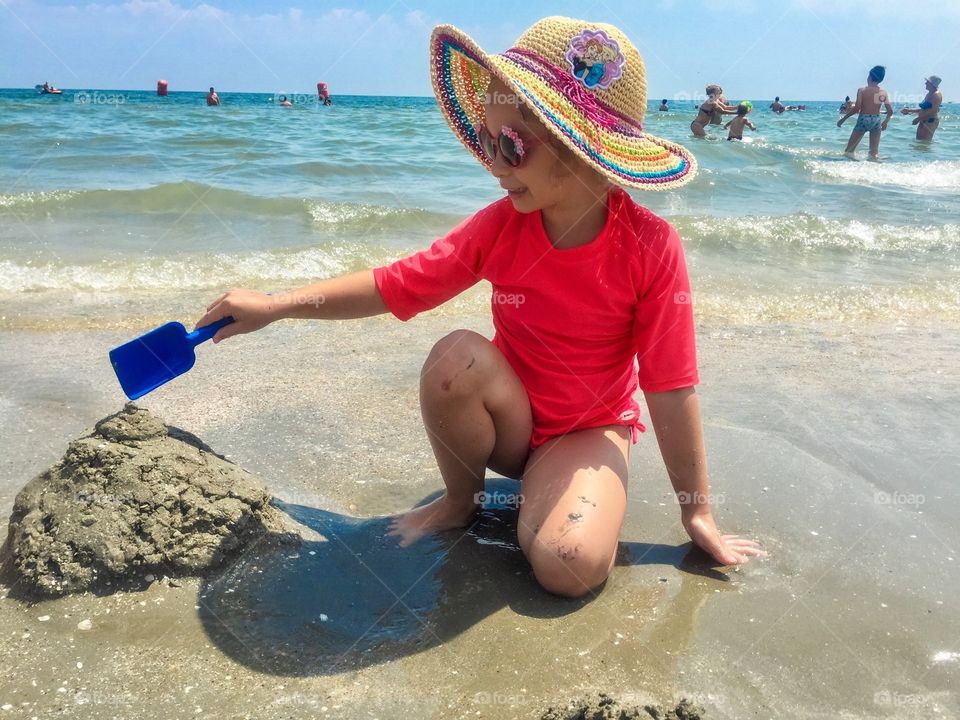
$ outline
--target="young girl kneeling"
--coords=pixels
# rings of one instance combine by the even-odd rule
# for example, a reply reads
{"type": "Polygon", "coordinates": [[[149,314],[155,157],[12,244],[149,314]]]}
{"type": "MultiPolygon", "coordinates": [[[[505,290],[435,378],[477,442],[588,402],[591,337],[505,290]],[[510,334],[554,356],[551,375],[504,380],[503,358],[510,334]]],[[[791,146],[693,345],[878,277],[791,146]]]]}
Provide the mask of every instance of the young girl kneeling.
{"type": "Polygon", "coordinates": [[[613,566],[626,504],[630,447],[644,428],[634,392],[642,389],[688,535],[721,564],[736,564],[763,553],[755,542],[719,533],[711,509],[699,406],[694,387],[698,381],[690,287],[680,238],[670,224],[636,203],[621,187],[660,191],[679,187],[696,175],[696,161],[685,148],[642,132],[647,97],[644,64],[635,46],[612,25],[551,16],[533,25],[505,54],[489,55],[453,26],[438,26],[431,38],[431,74],[439,105],[458,138],[497,180],[507,196],[476,213],[424,251],[386,266],[327,280],[278,296],[233,289],[211,304],[198,326],[232,315],[235,321],[218,332],[215,341],[261,328],[280,317],[344,319],[390,312],[403,321],[437,306],[484,279],[492,283],[493,340],[463,329],[438,340],[421,369],[421,413],[446,490],[439,499],[395,517],[390,530],[406,546],[426,533],[467,526],[477,511],[487,469],[522,480],[517,539],[542,587],[554,593],[575,598],[603,583],[613,566]]]}

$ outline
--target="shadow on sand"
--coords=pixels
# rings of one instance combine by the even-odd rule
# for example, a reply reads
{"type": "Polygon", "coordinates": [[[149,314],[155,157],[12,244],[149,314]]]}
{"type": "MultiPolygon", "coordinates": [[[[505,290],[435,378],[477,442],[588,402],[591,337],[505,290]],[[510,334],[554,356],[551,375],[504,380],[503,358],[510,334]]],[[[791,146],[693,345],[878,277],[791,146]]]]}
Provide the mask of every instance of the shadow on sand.
{"type": "MultiPolygon", "coordinates": [[[[359,519],[319,509],[273,501],[278,508],[322,538],[307,540],[298,548],[252,548],[225,571],[201,584],[198,614],[211,641],[232,658],[259,671],[288,676],[328,675],[404,657],[444,643],[507,605],[520,615],[548,618],[573,613],[591,601],[592,596],[575,600],[559,598],[540,589],[516,541],[516,508],[487,504],[469,529],[425,538],[407,549],[399,547],[397,539],[387,534],[390,517],[359,519]]],[[[616,565],[664,565],[723,581],[728,577],[712,568],[713,562],[689,543],[678,546],[621,541],[616,565]]],[[[519,483],[509,480],[487,480],[487,497],[505,496],[519,491],[519,483]]]]}

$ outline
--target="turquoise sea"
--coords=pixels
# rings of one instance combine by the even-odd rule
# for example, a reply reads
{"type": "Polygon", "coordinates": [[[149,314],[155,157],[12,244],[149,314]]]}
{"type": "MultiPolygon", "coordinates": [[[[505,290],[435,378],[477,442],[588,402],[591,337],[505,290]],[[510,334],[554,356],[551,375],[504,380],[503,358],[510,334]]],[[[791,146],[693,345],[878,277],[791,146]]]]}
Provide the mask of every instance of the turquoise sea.
{"type": "MultiPolygon", "coordinates": [[[[273,95],[223,93],[221,108],[206,108],[203,93],[178,92],[162,98],[149,91],[67,89],[62,96],[42,96],[31,90],[0,90],[0,287],[1,327],[145,325],[147,318],[190,317],[212,294],[235,285],[277,290],[388,260],[423,246],[502,193],[495,182],[454,139],[432,98],[337,96],[332,106],[318,105],[314,96],[293,94],[294,108],[280,108],[273,95]]],[[[700,318],[735,323],[784,323],[809,321],[956,317],[960,299],[960,106],[947,105],[934,143],[916,143],[910,117],[896,115],[882,141],[880,163],[847,161],[841,154],[854,121],[837,129],[838,103],[807,102],[807,111],[774,116],[756,99],[750,143],[726,142],[724,129],[715,125],[708,140],[693,139],[689,129],[694,107],[687,101],[662,114],[652,102],[645,126],[652,133],[686,144],[697,156],[702,171],[693,183],[679,191],[633,195],[677,226],[685,239],[700,318]]]]}

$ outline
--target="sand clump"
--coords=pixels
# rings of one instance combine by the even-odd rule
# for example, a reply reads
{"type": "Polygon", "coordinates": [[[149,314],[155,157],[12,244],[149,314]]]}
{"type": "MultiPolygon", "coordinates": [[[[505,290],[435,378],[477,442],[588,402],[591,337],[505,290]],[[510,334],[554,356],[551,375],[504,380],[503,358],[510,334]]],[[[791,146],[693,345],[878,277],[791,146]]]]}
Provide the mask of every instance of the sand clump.
{"type": "Polygon", "coordinates": [[[605,693],[600,693],[595,697],[579,699],[562,708],[551,707],[541,715],[541,720],[706,720],[704,708],[682,699],[673,709],[664,709],[658,706],[650,705],[637,706],[621,703],[605,693]]]}
{"type": "Polygon", "coordinates": [[[192,434],[167,425],[146,410],[128,402],[124,409],[97,422],[93,430],[70,443],[61,461],[29,482],[16,497],[1,558],[20,591],[47,597],[89,590],[108,591],[153,580],[152,576],[204,576],[256,541],[299,543],[299,536],[282,513],[270,505],[271,497],[262,481],[218,454],[192,434]]]}

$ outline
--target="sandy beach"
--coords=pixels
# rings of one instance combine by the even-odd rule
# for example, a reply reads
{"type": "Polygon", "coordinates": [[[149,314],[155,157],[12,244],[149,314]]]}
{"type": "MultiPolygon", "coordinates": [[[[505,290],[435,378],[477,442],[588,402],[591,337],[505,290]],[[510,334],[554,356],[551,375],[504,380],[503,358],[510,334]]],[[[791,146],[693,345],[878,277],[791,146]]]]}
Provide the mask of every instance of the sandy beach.
{"type": "MultiPolygon", "coordinates": [[[[145,592],[76,596],[34,604],[3,595],[0,705],[15,717],[321,717],[538,718],[548,707],[600,691],[635,702],[675,703],[684,696],[704,706],[709,718],[957,718],[960,663],[956,526],[953,520],[960,441],[952,408],[958,407],[960,328],[944,325],[700,325],[699,345],[705,425],[717,514],[724,529],[760,538],[771,556],[736,570],[713,569],[688,543],[652,436],[644,435],[631,456],[629,503],[617,568],[599,594],[582,601],[558,600],[539,589],[515,543],[515,510],[490,507],[469,531],[449,533],[402,550],[384,536],[386,516],[438,493],[441,484],[419,422],[416,393],[419,368],[433,340],[460,325],[490,333],[485,316],[441,312],[404,324],[383,316],[350,323],[284,323],[204,351],[194,371],[140,401],[166,421],[193,432],[219,452],[264,479],[284,510],[312,536],[298,552],[280,555],[249,551],[209,581],[156,581],[145,592]]],[[[2,331],[0,369],[6,382],[0,414],[0,511],[6,516],[21,485],[57,460],[70,438],[123,405],[105,351],[128,337],[129,330],[2,331]]],[[[488,491],[515,492],[517,483],[489,476],[488,491]]]]}

